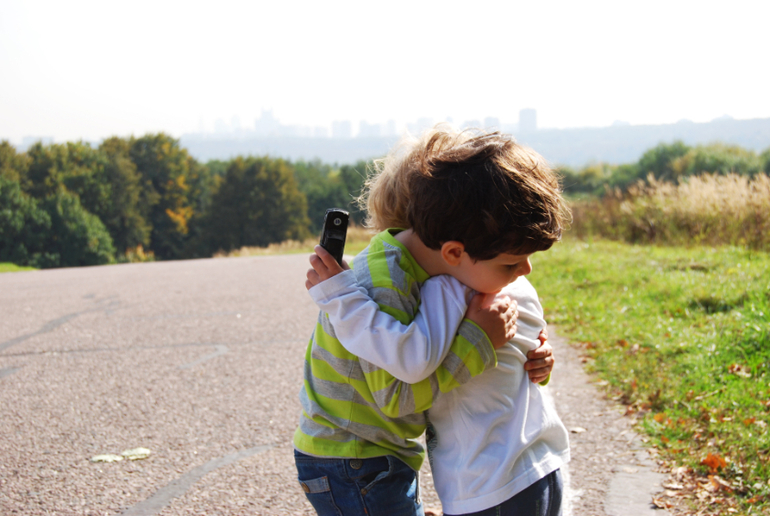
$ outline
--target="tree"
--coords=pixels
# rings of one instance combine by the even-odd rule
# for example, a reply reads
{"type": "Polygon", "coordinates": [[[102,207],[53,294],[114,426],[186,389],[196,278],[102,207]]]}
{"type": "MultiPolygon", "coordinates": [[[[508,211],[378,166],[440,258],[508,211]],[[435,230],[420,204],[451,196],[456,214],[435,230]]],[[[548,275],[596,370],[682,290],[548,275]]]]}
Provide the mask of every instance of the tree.
{"type": "Polygon", "coordinates": [[[306,198],[298,189],[294,176],[294,172],[287,162],[279,159],[261,158],[239,158],[231,161],[223,182],[213,198],[206,222],[206,243],[210,252],[218,250],[228,251],[245,246],[262,246],[291,239],[301,239],[309,237],[306,198]]]}
{"type": "Polygon", "coordinates": [[[205,228],[213,197],[224,180],[223,177],[226,172],[227,162],[214,162],[214,169],[211,161],[204,165],[196,164],[191,173],[189,197],[192,204],[193,212],[192,216],[188,222],[188,231],[186,244],[183,253],[184,258],[211,256],[205,242],[205,228]],[[225,168],[220,168],[223,163],[225,168]]]}
{"type": "Polygon", "coordinates": [[[38,203],[35,199],[23,193],[20,184],[16,181],[0,176],[0,262],[11,262],[18,265],[29,265],[38,266],[51,260],[51,256],[46,253],[46,241],[50,233],[51,223],[50,216],[43,210],[39,208],[38,203]]]}
{"type": "Polygon", "coordinates": [[[156,256],[165,259],[180,258],[183,254],[189,231],[188,224],[194,213],[190,182],[199,164],[179,145],[179,141],[162,133],[152,135],[148,134],[140,138],[130,138],[129,155],[141,177],[146,213],[145,217],[151,225],[151,247],[156,256]]]}
{"type": "Polygon", "coordinates": [[[15,147],[10,144],[6,139],[0,142],[0,176],[20,183],[27,176],[27,172],[29,165],[29,161],[26,155],[17,153],[15,147]]]}
{"type": "Polygon", "coordinates": [[[41,203],[41,207],[46,211],[50,218],[51,223],[50,230],[45,246],[45,258],[35,265],[42,267],[65,267],[98,265],[115,262],[114,249],[109,233],[98,217],[90,213],[82,207],[78,197],[66,191],[62,191],[48,197],[41,203]]]}
{"type": "Polygon", "coordinates": [[[141,177],[129,155],[129,141],[114,136],[103,141],[98,150],[105,155],[104,180],[110,184],[109,202],[105,210],[98,214],[110,233],[116,248],[121,254],[138,246],[149,247],[150,241],[151,225],[145,217],[143,205],[147,200],[142,191],[141,177]]]}
{"type": "Polygon", "coordinates": [[[46,146],[39,143],[29,149],[28,192],[41,201],[64,190],[77,196],[83,208],[100,219],[109,232],[114,244],[121,253],[138,245],[146,246],[149,242],[150,226],[142,212],[141,178],[128,154],[128,142],[118,138],[109,138],[97,150],[82,142],[71,142],[46,146]]]}
{"type": "Polygon", "coordinates": [[[294,164],[295,173],[300,189],[307,199],[308,209],[308,215],[311,231],[320,232],[323,221],[323,215],[326,209],[333,207],[339,207],[350,211],[352,220],[357,223],[363,223],[364,213],[358,206],[356,200],[360,194],[366,175],[367,162],[361,160],[354,165],[344,165],[339,168],[334,168],[317,160],[308,162],[300,161],[294,164]]]}
{"type": "Polygon", "coordinates": [[[709,173],[725,174],[734,173],[741,175],[753,176],[761,171],[763,166],[759,156],[754,152],[735,145],[729,145],[721,143],[715,143],[710,145],[700,146],[690,149],[687,153],[672,162],[671,167],[678,176],[688,176],[709,173]]]}
{"type": "Polygon", "coordinates": [[[339,171],[335,171],[330,165],[321,163],[319,159],[308,162],[300,161],[294,164],[294,172],[300,191],[305,195],[307,206],[307,214],[310,230],[314,233],[320,232],[323,222],[325,210],[333,207],[347,208],[350,200],[346,194],[345,187],[339,176],[339,171]]]}
{"type": "Polygon", "coordinates": [[[762,164],[762,169],[766,174],[770,174],[770,148],[764,150],[760,155],[760,160],[762,164]]]}
{"type": "Polygon", "coordinates": [[[0,177],[0,261],[9,261],[18,265],[29,265],[42,268],[106,264],[114,261],[114,249],[108,232],[99,219],[82,207],[77,196],[65,191],[60,191],[40,201],[24,194],[17,182],[0,177]]]}
{"type": "Polygon", "coordinates": [[[682,157],[690,151],[690,147],[680,141],[676,141],[670,144],[662,143],[644,153],[638,162],[638,167],[639,179],[645,178],[649,174],[653,174],[656,179],[672,181],[680,174],[673,168],[673,164],[676,159],[682,157]]]}
{"type": "Polygon", "coordinates": [[[365,210],[358,206],[357,200],[361,194],[368,172],[369,162],[361,160],[354,165],[344,165],[340,167],[339,175],[345,186],[345,190],[349,198],[348,204],[353,221],[358,224],[363,224],[366,215],[365,210]]]}
{"type": "Polygon", "coordinates": [[[26,193],[37,199],[41,200],[60,191],[64,188],[64,173],[69,166],[69,162],[67,154],[67,145],[55,144],[44,146],[40,141],[28,148],[26,153],[29,159],[29,166],[25,177],[21,181],[26,193]]]}

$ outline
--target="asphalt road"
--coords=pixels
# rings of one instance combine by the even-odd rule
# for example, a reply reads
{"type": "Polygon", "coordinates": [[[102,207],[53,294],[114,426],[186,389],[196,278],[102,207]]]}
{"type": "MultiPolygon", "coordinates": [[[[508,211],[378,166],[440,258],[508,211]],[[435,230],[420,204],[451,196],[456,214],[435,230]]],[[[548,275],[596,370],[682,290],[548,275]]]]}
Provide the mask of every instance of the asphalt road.
{"type": "MultiPolygon", "coordinates": [[[[303,356],[317,312],[304,288],[305,254],[136,264],[0,274],[0,514],[159,515],[313,514],[295,480],[291,442],[298,418],[303,356]],[[97,455],[116,455],[134,448],[148,449],[149,458],[94,463],[97,455]]],[[[570,361],[549,387],[569,426],[580,424],[586,431],[575,434],[575,462],[582,468],[594,468],[594,476],[570,471],[568,514],[622,514],[629,485],[642,484],[641,510],[649,505],[648,485],[660,479],[633,475],[647,458],[640,456],[632,466],[624,466],[638,451],[619,414],[600,397],[582,373],[577,356],[563,343],[557,352],[570,361]],[[622,495],[617,509],[613,509],[612,493],[622,495]]],[[[439,507],[426,468],[422,476],[423,496],[427,506],[439,507]]]]}

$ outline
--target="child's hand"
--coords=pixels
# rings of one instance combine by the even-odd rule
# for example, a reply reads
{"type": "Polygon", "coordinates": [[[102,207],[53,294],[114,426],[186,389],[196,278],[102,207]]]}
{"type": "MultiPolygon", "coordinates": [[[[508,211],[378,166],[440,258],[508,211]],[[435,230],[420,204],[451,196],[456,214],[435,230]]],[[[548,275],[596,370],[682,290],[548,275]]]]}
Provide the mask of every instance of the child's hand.
{"type": "Polygon", "coordinates": [[[494,297],[494,294],[475,294],[469,305],[465,317],[475,323],[485,331],[495,349],[499,348],[512,339],[518,329],[516,324],[518,316],[517,303],[506,296],[494,297]]]}
{"type": "Polygon", "coordinates": [[[524,364],[524,368],[528,373],[530,380],[534,383],[539,383],[547,379],[553,368],[555,361],[553,354],[553,350],[551,346],[547,341],[547,329],[543,329],[538,337],[542,344],[537,349],[529,351],[527,354],[528,361],[524,364]]]}
{"type": "Polygon", "coordinates": [[[312,268],[308,270],[306,275],[307,279],[305,285],[308,290],[314,286],[342,272],[342,271],[350,268],[347,263],[343,259],[343,264],[341,267],[331,254],[320,245],[316,245],[314,249],[315,253],[310,255],[309,260],[312,268]]]}

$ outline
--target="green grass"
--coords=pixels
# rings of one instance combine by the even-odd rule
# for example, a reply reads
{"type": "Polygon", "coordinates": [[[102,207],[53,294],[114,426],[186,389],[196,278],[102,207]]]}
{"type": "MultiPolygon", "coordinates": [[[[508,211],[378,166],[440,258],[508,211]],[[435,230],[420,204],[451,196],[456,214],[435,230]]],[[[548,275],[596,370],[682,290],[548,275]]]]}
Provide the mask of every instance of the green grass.
{"type": "Polygon", "coordinates": [[[32,267],[18,266],[14,264],[10,263],[0,263],[0,273],[9,272],[17,272],[21,271],[36,270],[32,267]]]}
{"type": "Polygon", "coordinates": [[[670,465],[690,466],[699,475],[715,474],[731,483],[734,490],[728,496],[744,510],[770,510],[770,374],[770,255],[736,248],[666,248],[601,241],[590,243],[567,241],[533,257],[533,272],[529,278],[540,293],[549,323],[557,324],[562,335],[584,348],[589,368],[605,382],[610,395],[625,405],[640,418],[640,427],[670,465]],[[725,459],[724,463],[705,460],[708,454],[725,459]]]}

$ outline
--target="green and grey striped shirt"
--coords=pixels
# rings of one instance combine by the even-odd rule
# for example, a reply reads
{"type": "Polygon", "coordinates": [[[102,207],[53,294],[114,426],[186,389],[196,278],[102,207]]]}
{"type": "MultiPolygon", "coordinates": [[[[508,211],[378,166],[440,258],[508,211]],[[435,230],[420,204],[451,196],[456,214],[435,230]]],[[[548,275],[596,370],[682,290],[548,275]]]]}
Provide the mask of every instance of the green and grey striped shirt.
{"type": "MultiPolygon", "coordinates": [[[[416,439],[426,430],[427,422],[425,412],[442,392],[447,392],[496,364],[496,354],[484,331],[467,319],[462,322],[446,358],[432,375],[419,383],[408,384],[348,352],[338,340],[326,314],[321,312],[306,352],[303,386],[300,393],[302,412],[299,426],[294,435],[294,448],[309,455],[324,457],[361,458],[394,455],[416,470],[420,469],[424,456],[423,448],[416,439]]],[[[394,235],[399,230],[387,230],[376,235],[365,250],[354,259],[353,267],[358,283],[383,310],[404,324],[412,323],[419,306],[421,285],[429,276],[394,235]]]]}

